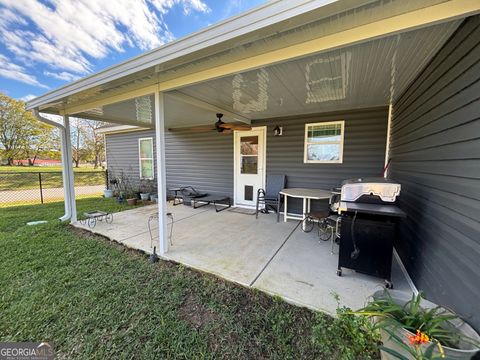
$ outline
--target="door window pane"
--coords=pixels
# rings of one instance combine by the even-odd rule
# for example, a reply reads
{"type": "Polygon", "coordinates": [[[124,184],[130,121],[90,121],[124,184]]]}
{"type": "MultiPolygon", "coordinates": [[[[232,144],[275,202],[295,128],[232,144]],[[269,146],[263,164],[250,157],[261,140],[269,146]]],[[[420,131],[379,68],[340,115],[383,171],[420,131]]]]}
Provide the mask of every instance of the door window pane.
{"type": "Polygon", "coordinates": [[[257,174],[258,162],[258,156],[241,156],[241,174],[257,174]]]}
{"type": "Polygon", "coordinates": [[[241,137],[240,140],[240,147],[241,155],[258,155],[258,136],[249,136],[247,137],[241,137]]]}

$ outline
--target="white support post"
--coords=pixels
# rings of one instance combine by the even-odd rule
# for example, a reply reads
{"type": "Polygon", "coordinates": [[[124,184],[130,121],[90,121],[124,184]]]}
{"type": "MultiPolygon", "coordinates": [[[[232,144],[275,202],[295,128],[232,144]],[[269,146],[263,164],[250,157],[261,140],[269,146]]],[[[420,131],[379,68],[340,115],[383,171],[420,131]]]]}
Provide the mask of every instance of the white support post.
{"type": "Polygon", "coordinates": [[[69,207],[70,212],[70,219],[71,223],[77,222],[76,202],[75,197],[74,182],[74,178],[72,160],[72,153],[71,136],[70,127],[69,116],[65,115],[63,116],[64,128],[64,132],[62,136],[62,170],[64,186],[65,204],[65,209],[68,214],[67,207],[69,207]]]}
{"type": "Polygon", "coordinates": [[[62,221],[68,221],[71,217],[71,208],[70,193],[68,189],[68,170],[66,164],[68,157],[66,141],[67,135],[64,127],[59,128],[60,132],[61,140],[61,150],[62,172],[62,176],[64,188],[64,198],[65,214],[59,219],[62,221]]]}
{"type": "Polygon", "coordinates": [[[161,255],[165,254],[168,250],[167,224],[167,220],[166,216],[167,212],[166,189],[166,178],[165,155],[165,109],[164,94],[157,91],[155,93],[155,119],[156,141],[156,160],[158,199],[158,210],[159,214],[158,218],[159,224],[159,254],[161,255]]]}

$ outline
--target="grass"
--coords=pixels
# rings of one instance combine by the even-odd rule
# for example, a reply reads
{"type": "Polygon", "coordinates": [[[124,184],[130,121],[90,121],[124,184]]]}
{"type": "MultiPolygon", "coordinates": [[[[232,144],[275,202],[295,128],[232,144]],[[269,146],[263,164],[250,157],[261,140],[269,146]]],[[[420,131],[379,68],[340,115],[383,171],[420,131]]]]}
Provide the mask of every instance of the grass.
{"type": "MultiPolygon", "coordinates": [[[[58,358],[99,359],[109,358],[178,359],[347,359],[341,354],[332,357],[329,352],[321,350],[322,337],[314,339],[314,327],[332,320],[329,316],[290,305],[278,299],[169,262],[149,263],[144,255],[60,223],[56,219],[63,214],[63,203],[15,207],[0,210],[0,326],[0,341],[53,341],[58,358]],[[26,221],[48,220],[47,225],[25,226],[26,221]]],[[[78,213],[94,208],[107,211],[121,211],[129,206],[98,198],[78,200],[78,213]]],[[[368,358],[377,354],[359,353],[353,359],[368,358]]]]}
{"type": "MultiPolygon", "coordinates": [[[[17,166],[0,166],[0,191],[38,189],[39,187],[39,177],[38,173],[41,172],[42,184],[42,188],[61,188],[63,185],[61,167],[39,167],[17,166]]],[[[105,184],[105,172],[101,169],[94,169],[91,167],[80,167],[74,169],[75,174],[74,178],[76,186],[99,185],[105,184]]]]}
{"type": "MultiPolygon", "coordinates": [[[[23,173],[26,172],[61,172],[63,167],[59,166],[42,167],[36,166],[5,166],[1,165],[0,168],[0,173],[5,172],[23,173]]],[[[100,168],[95,169],[91,166],[82,166],[77,168],[75,167],[73,168],[74,172],[85,172],[100,171],[104,171],[100,168]]]]}

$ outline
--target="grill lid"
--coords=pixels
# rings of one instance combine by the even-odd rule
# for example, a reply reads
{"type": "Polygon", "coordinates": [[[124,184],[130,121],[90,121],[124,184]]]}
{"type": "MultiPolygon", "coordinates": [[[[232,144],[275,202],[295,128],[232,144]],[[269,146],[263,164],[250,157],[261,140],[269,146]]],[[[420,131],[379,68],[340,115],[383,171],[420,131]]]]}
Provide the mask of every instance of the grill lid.
{"type": "Polygon", "coordinates": [[[342,182],[341,201],[347,201],[354,202],[363,196],[375,196],[380,198],[383,202],[392,203],[396,201],[396,197],[400,194],[401,185],[389,179],[386,179],[382,177],[377,177],[375,178],[367,178],[349,179],[342,182]]]}

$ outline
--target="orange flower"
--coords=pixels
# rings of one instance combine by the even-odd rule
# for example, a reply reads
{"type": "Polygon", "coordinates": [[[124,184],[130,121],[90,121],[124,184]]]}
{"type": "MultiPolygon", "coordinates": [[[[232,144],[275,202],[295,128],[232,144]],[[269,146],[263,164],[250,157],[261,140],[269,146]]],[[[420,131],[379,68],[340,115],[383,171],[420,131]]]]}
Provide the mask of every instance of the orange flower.
{"type": "Polygon", "coordinates": [[[410,344],[411,345],[417,345],[424,344],[430,341],[430,339],[427,334],[423,333],[419,330],[417,330],[415,335],[407,335],[408,340],[409,338],[410,344]]]}

